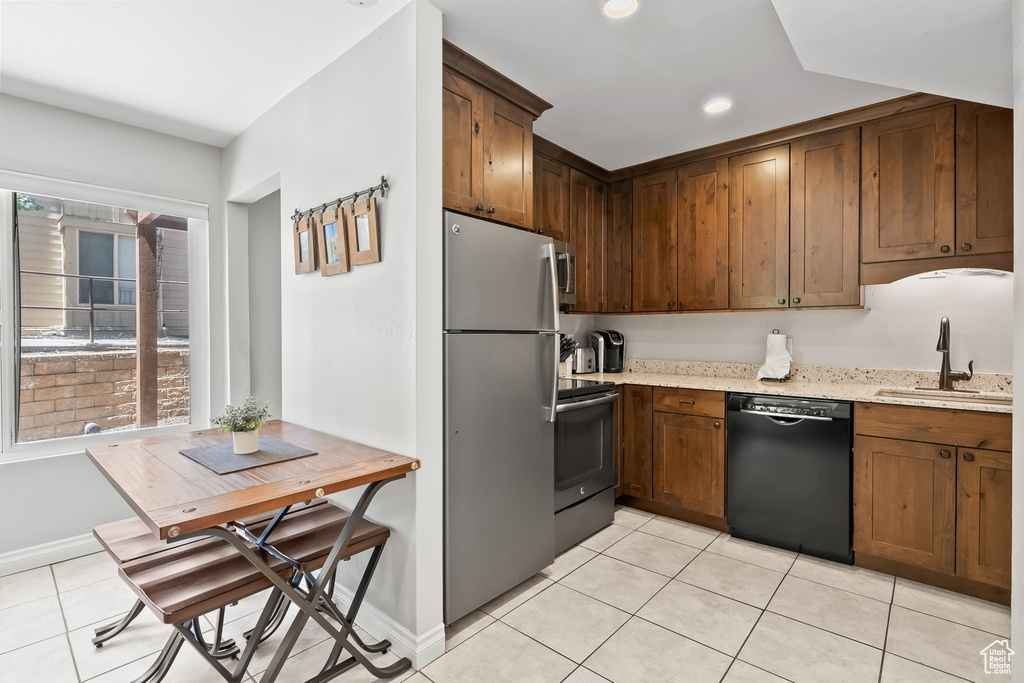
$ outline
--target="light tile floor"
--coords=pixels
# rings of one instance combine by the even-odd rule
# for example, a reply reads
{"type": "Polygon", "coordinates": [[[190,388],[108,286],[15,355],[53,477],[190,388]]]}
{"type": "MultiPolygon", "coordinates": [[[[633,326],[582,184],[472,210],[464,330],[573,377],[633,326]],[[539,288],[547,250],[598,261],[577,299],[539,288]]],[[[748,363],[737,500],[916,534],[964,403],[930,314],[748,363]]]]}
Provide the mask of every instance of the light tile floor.
{"type": "MultiPolygon", "coordinates": [[[[411,683],[530,681],[560,683],[691,681],[699,683],[818,682],[928,683],[1004,680],[984,673],[980,650],[997,639],[1009,638],[1009,608],[889,576],[751,543],[681,522],[620,506],[613,525],[559,556],[553,565],[446,629],[447,653],[421,670],[394,679],[411,683]]],[[[93,629],[122,615],[135,600],[104,553],[0,578],[0,683],[111,683],[131,681],[148,667],[170,632],[146,611],[123,633],[98,650],[90,644],[93,629]]],[[[316,673],[331,648],[322,629],[310,622],[278,680],[284,683],[305,680],[316,673]]],[[[222,680],[186,645],[165,680],[169,683],[213,683],[222,680]]],[[[236,638],[254,623],[263,598],[255,595],[228,610],[227,636],[236,638]]],[[[255,656],[247,683],[256,682],[268,663],[280,633],[255,656]]],[[[364,671],[353,670],[334,680],[347,683],[372,680],[364,671]]],[[[382,665],[395,660],[393,653],[377,657],[382,665]]]]}

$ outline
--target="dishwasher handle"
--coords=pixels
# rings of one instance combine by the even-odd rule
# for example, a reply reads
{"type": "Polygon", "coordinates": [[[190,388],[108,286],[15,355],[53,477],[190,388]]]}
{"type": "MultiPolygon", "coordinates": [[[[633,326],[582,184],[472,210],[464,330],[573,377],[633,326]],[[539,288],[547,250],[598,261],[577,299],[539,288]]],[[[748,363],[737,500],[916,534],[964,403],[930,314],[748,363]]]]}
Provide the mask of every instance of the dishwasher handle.
{"type": "Polygon", "coordinates": [[[782,426],[789,426],[797,424],[805,420],[827,421],[829,422],[833,421],[833,417],[804,415],[791,417],[785,415],[781,415],[746,409],[741,409],[739,412],[747,414],[760,416],[770,420],[782,426]]]}
{"type": "Polygon", "coordinates": [[[556,412],[559,413],[569,412],[586,408],[614,402],[618,399],[618,393],[610,393],[596,398],[582,401],[561,403],[557,404],[556,412]]]}

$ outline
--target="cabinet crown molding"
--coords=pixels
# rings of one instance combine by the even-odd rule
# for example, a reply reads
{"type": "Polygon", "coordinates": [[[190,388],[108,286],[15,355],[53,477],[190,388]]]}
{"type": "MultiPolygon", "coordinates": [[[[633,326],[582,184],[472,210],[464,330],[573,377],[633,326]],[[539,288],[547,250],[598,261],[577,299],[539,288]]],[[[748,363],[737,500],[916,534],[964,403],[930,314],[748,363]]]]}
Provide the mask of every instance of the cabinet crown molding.
{"type": "Polygon", "coordinates": [[[455,72],[517,105],[531,114],[534,119],[553,106],[538,96],[514,82],[449,42],[444,40],[442,57],[445,68],[455,72]]]}

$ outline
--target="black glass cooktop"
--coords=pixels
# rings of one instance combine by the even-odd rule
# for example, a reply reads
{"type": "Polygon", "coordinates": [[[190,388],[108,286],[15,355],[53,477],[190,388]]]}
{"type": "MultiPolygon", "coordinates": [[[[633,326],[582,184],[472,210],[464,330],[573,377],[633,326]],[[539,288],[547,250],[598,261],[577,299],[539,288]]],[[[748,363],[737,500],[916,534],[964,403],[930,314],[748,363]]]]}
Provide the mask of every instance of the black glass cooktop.
{"type": "Polygon", "coordinates": [[[613,390],[615,386],[613,382],[582,379],[567,379],[563,378],[559,380],[558,395],[558,399],[564,399],[587,395],[591,394],[602,393],[613,390]]]}

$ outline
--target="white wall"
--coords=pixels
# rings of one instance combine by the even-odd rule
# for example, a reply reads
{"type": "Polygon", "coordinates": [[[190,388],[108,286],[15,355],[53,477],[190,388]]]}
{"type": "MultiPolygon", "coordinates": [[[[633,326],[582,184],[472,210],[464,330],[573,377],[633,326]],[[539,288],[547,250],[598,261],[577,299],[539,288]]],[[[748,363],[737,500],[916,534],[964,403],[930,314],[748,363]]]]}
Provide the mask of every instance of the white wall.
{"type": "MultiPolygon", "coordinates": [[[[1015,270],[1024,274],[1024,185],[1024,85],[1024,0],[1012,0],[1013,28],[1014,136],[1014,218],[1015,270]]],[[[1024,639],[1024,557],[1024,467],[1016,466],[1013,473],[1012,513],[1012,549],[1011,637],[1018,651],[1024,639]]],[[[1009,319],[1012,315],[1015,337],[1013,364],[1016,377],[1024,376],[1024,276],[1017,280],[1013,306],[1005,313],[1009,319]]],[[[1018,456],[1024,452],[1024,412],[1021,408],[1021,397],[1024,392],[1015,392],[1015,405],[1013,417],[1013,450],[1018,456]]],[[[1024,657],[1019,656],[1012,670],[1013,683],[1024,683],[1024,657]]]]}
{"type": "MultiPolygon", "coordinates": [[[[223,292],[222,222],[216,209],[221,199],[221,149],[5,95],[0,95],[0,169],[207,204],[211,207],[208,281],[212,292],[223,292]]],[[[34,510],[30,533],[19,532],[19,524],[0,525],[0,554],[89,533],[92,527],[129,514],[127,506],[86,459],[81,448],[63,450],[55,442],[54,451],[63,455],[17,463],[0,464],[0,500],[8,510],[34,510]],[[32,508],[42,497],[60,502],[60,506],[32,508]]],[[[223,376],[217,369],[223,366],[224,312],[224,300],[214,295],[210,303],[210,319],[193,329],[209,330],[210,354],[207,366],[209,395],[193,403],[194,407],[220,403],[226,395],[223,376]]],[[[195,419],[204,423],[210,415],[196,414],[195,419]]]]}
{"type": "Polygon", "coordinates": [[[282,247],[280,238],[281,226],[281,207],[280,192],[276,191],[249,206],[248,222],[248,291],[249,305],[250,393],[261,401],[269,401],[272,415],[281,416],[282,371],[281,279],[282,247]]]}
{"type": "MultiPolygon", "coordinates": [[[[394,530],[366,600],[418,638],[433,630],[443,639],[441,624],[442,379],[441,368],[441,149],[441,15],[430,3],[415,0],[352,49],[283,99],[224,149],[225,198],[231,203],[246,197],[267,178],[279,173],[283,359],[282,414],[283,419],[422,460],[422,469],[383,489],[369,509],[369,516],[394,530]],[[294,275],[290,215],[296,208],[307,209],[377,183],[383,173],[392,187],[379,205],[381,263],[355,267],[350,273],[324,278],[318,272],[294,275]]],[[[351,506],[358,492],[340,496],[341,504],[351,506]]],[[[354,586],[352,566],[344,581],[354,586]]],[[[364,559],[349,562],[361,569],[364,559]]]]}
{"type": "Polygon", "coordinates": [[[934,351],[941,316],[951,318],[953,368],[966,370],[968,361],[974,360],[976,373],[1012,373],[1012,316],[1014,276],[953,272],[942,278],[911,277],[891,284],[866,287],[865,304],[871,310],[786,310],[777,312],[709,313],[599,317],[580,325],[583,329],[614,328],[625,335],[627,358],[748,362],[764,362],[766,335],[775,328],[794,338],[794,362],[799,365],[810,365],[938,371],[942,357],[934,351]]]}

